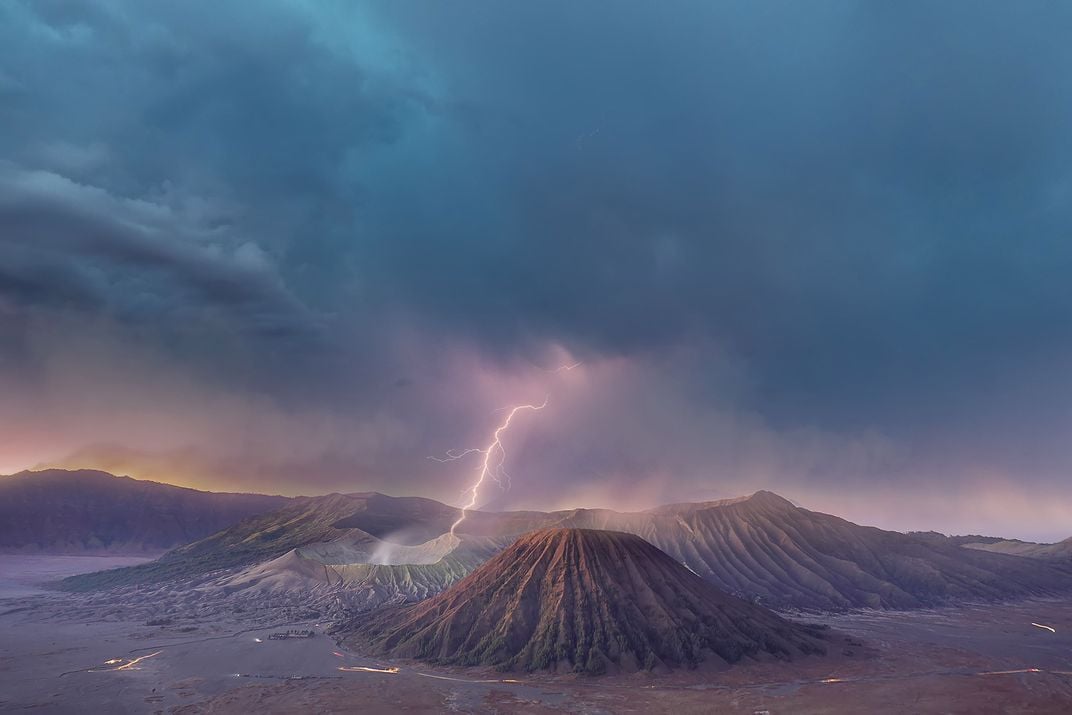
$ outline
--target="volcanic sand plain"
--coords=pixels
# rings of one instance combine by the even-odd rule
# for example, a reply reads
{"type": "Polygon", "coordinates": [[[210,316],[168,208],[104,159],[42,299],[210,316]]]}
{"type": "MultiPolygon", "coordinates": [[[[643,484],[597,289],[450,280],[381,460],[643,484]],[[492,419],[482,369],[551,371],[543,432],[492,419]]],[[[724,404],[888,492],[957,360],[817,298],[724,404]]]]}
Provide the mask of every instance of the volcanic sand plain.
{"type": "MultiPolygon", "coordinates": [[[[845,712],[906,713],[1066,713],[1072,711],[1072,600],[1047,600],[898,612],[868,611],[792,616],[804,621],[826,623],[832,627],[831,654],[792,661],[747,662],[723,669],[703,667],[660,675],[645,673],[599,677],[499,672],[486,669],[435,668],[424,664],[375,660],[339,647],[316,620],[293,620],[293,608],[270,607],[236,614],[195,610],[181,618],[145,619],[144,610],[74,594],[40,592],[0,600],[0,711],[44,713],[231,713],[359,712],[644,713],[841,713],[845,712]],[[301,627],[316,631],[313,638],[271,640],[268,635],[301,627]]],[[[53,575],[60,565],[38,567],[53,575]]]]}

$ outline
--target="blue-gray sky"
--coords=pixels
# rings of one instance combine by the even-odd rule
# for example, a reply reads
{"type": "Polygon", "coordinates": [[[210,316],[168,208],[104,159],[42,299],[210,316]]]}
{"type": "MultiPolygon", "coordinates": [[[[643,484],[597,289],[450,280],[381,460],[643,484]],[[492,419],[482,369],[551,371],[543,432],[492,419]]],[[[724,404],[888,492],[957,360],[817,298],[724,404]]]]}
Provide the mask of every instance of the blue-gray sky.
{"type": "Polygon", "coordinates": [[[200,486],[310,493],[371,488],[457,500],[476,464],[429,461],[451,447],[481,446],[507,404],[550,399],[511,435],[512,488],[485,496],[496,506],[640,505],[771,488],[805,504],[885,526],[1067,537],[1072,501],[1065,493],[1072,461],[1072,242],[1072,7],[1065,3],[947,2],[534,3],[156,2],[14,0],[0,5],[0,463],[0,472],[46,462],[98,466],[200,486]]]}

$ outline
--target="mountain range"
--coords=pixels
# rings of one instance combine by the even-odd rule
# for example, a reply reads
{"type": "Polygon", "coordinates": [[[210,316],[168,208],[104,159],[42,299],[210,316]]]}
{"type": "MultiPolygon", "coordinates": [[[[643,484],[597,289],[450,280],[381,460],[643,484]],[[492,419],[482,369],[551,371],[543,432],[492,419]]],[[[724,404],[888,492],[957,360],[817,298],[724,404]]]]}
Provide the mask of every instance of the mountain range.
{"type": "Polygon", "coordinates": [[[978,542],[970,542],[963,545],[967,548],[1052,561],[1072,565],[1072,537],[1056,543],[1046,544],[1013,540],[1005,540],[978,542]]]}
{"type": "Polygon", "coordinates": [[[288,503],[287,497],[252,494],[208,492],[116,476],[101,471],[52,469],[43,471],[27,471],[0,477],[0,552],[14,553],[155,555],[205,537],[251,516],[276,510],[288,503]]]}
{"type": "Polygon", "coordinates": [[[334,591],[361,607],[426,598],[452,585],[522,534],[551,527],[613,530],[636,534],[723,591],[758,604],[780,609],[835,610],[860,607],[906,609],[969,601],[993,601],[1072,592],[1072,569],[1061,563],[965,547],[951,539],[886,531],[801,508],[771,492],[761,491],[750,496],[714,502],[670,505],[642,512],[619,512],[603,509],[576,509],[552,512],[469,512],[452,539],[443,538],[460,511],[430,499],[361,493],[295,498],[276,511],[252,516],[196,542],[176,548],[150,564],[66,579],[63,587],[74,590],[196,579],[228,593],[306,590],[322,594],[334,591]]]}

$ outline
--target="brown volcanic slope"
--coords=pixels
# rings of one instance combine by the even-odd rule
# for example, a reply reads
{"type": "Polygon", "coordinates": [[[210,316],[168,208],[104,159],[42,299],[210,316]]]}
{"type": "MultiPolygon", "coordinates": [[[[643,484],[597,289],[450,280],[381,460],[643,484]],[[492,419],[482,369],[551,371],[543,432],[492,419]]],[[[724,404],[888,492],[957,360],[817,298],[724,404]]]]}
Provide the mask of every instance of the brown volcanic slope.
{"type": "Polygon", "coordinates": [[[789,658],[826,651],[817,628],[793,624],[762,608],[725,594],[649,543],[632,534],[584,529],[545,529],[525,535],[460,582],[438,596],[410,606],[382,609],[357,620],[347,640],[385,656],[423,659],[439,664],[496,666],[505,669],[566,669],[596,674],[619,668],[626,670],[695,666],[704,660],[731,664],[745,657],[789,658]]]}
{"type": "Polygon", "coordinates": [[[0,477],[0,552],[85,554],[116,553],[157,553],[204,537],[254,515],[276,510],[290,501],[285,497],[254,494],[213,493],[113,475],[95,470],[53,470],[26,472],[0,477]]]}

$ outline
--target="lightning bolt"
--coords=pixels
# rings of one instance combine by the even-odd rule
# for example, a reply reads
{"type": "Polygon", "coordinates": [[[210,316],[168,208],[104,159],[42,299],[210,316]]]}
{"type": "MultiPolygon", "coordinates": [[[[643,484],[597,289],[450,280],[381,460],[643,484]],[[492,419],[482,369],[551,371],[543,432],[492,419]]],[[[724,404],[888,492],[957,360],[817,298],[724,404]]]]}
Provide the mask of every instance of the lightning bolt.
{"type": "Polygon", "coordinates": [[[453,449],[446,452],[444,457],[429,456],[427,459],[438,462],[443,463],[455,461],[473,453],[482,453],[483,450],[472,448],[459,452],[453,449]]]}
{"type": "Polygon", "coordinates": [[[434,461],[441,462],[455,461],[471,454],[478,453],[483,455],[479,472],[475,483],[463,492],[468,494],[468,502],[461,507],[461,515],[451,526],[449,533],[453,536],[457,527],[465,520],[467,512],[474,508],[479,497],[480,488],[489,477],[501,485],[505,482],[509,484],[509,476],[505,471],[506,452],[501,439],[509,428],[514,417],[521,411],[537,411],[547,407],[548,401],[546,397],[541,404],[524,404],[511,407],[503,420],[493,432],[491,441],[485,449],[473,448],[460,451],[452,450],[448,451],[445,457],[428,457],[434,461]]]}
{"type": "Polygon", "coordinates": [[[556,374],[565,371],[571,371],[582,366],[584,364],[579,361],[574,363],[561,365],[555,368],[547,368],[529,360],[529,364],[546,373],[556,374]]]}

